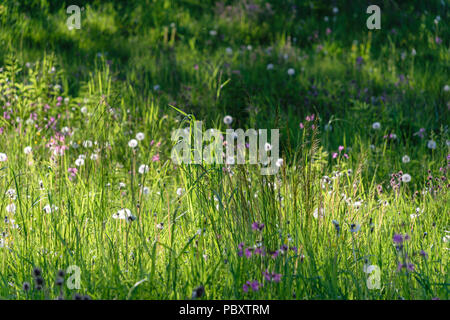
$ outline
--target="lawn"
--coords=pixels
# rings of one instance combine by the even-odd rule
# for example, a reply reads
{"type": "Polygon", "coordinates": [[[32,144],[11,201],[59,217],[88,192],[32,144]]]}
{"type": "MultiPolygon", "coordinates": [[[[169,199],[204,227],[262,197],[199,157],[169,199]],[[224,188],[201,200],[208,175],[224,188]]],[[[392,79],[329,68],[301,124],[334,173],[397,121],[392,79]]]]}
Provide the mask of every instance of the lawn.
{"type": "Polygon", "coordinates": [[[449,3],[445,1],[377,1],[381,11],[381,29],[367,29],[368,1],[232,0],[180,0],[96,1],[5,0],[0,3],[0,213],[0,299],[257,299],[346,300],[449,299],[450,193],[450,96],[449,3]],[[80,7],[80,28],[67,27],[74,12],[65,11],[71,4],[80,7]],[[256,162],[251,160],[253,137],[259,141],[256,162]],[[234,143],[247,157],[227,153],[234,143]],[[241,141],[238,129],[255,134],[241,141]],[[202,122],[199,146],[194,126],[202,122]],[[184,144],[183,160],[173,151],[184,144]],[[224,149],[205,150],[209,143],[224,149]],[[216,137],[208,141],[207,131],[216,137]]]}

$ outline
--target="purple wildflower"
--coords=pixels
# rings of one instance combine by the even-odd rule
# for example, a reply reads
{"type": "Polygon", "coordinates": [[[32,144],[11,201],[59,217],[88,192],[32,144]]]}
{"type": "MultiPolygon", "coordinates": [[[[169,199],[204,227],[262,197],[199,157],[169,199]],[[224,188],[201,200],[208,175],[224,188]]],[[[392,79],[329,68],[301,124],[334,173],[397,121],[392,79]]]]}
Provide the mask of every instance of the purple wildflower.
{"type": "Polygon", "coordinates": [[[250,258],[252,255],[252,248],[246,248],[245,250],[245,254],[247,258],[250,258]]]}
{"type": "Polygon", "coordinates": [[[422,251],[421,249],[420,254],[423,258],[427,258],[428,254],[423,250],[422,251]]]}
{"type": "Polygon", "coordinates": [[[393,239],[394,242],[398,244],[401,244],[403,241],[404,240],[403,235],[399,234],[394,234],[393,239]]]}
{"type": "Polygon", "coordinates": [[[258,291],[260,287],[260,283],[256,280],[255,279],[252,283],[251,281],[251,287],[253,291],[258,291]]]}
{"type": "Polygon", "coordinates": [[[261,233],[262,229],[263,231],[264,225],[265,224],[257,222],[253,222],[252,225],[252,230],[256,231],[260,231],[261,233]]]}

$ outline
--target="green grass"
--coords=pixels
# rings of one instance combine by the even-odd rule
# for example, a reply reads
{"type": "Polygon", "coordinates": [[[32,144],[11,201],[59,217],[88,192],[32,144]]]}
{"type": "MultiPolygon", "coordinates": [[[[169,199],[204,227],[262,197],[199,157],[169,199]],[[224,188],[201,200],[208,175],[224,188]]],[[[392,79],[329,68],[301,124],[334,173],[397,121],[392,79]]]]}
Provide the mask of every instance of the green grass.
{"type": "Polygon", "coordinates": [[[448,299],[449,208],[449,123],[450,91],[445,91],[450,67],[448,5],[442,1],[411,2],[381,1],[382,30],[369,31],[366,27],[366,4],[341,1],[227,1],[222,4],[211,1],[136,1],[128,5],[104,1],[84,1],[80,30],[67,30],[65,8],[73,3],[43,1],[4,1],[0,6],[0,152],[8,156],[0,165],[0,232],[0,299],[40,299],[71,298],[77,293],[97,299],[191,299],[194,288],[205,287],[204,299],[448,299]],[[194,120],[204,120],[204,128],[227,129],[222,117],[232,115],[232,128],[280,129],[280,151],[285,162],[276,176],[261,176],[259,165],[173,165],[171,131],[189,126],[194,120]],[[56,273],[74,265],[81,269],[80,289],[54,285],[56,273]],[[365,268],[371,264],[380,267],[380,289],[368,289],[365,268]],[[136,219],[130,222],[112,218],[121,209],[128,208],[136,219]],[[45,285],[39,291],[31,271],[40,267],[45,285]],[[401,171],[410,175],[412,181],[398,183],[390,176],[401,171]],[[145,137],[134,150],[127,143],[141,131],[145,137]],[[247,280],[263,282],[259,290],[243,290],[247,280]],[[282,275],[280,282],[264,280],[265,271],[282,275]],[[400,248],[393,242],[394,234],[409,235],[400,248]],[[53,155],[54,146],[67,147],[62,155],[53,155]],[[253,222],[265,223],[261,232],[252,230],[253,222]],[[137,172],[142,163],[150,167],[146,174],[137,172]],[[83,166],[75,165],[81,154],[85,156],[83,166]],[[32,284],[29,292],[21,289],[24,282],[32,284]],[[437,142],[434,150],[427,147],[430,140],[437,142]],[[372,128],[374,121],[381,124],[379,131],[372,128]],[[244,255],[247,248],[252,248],[251,258],[244,255]],[[415,267],[398,269],[399,263],[415,267]],[[260,247],[266,255],[254,253],[260,247]],[[352,233],[352,224],[361,228],[352,233]],[[314,113],[312,123],[305,118],[314,113]],[[68,168],[79,170],[73,176],[68,168]],[[289,77],[289,67],[296,73],[289,77]],[[32,153],[23,152],[30,145],[32,153]],[[385,138],[393,133],[397,139],[385,138]],[[406,154],[410,162],[401,161],[406,154]]]}

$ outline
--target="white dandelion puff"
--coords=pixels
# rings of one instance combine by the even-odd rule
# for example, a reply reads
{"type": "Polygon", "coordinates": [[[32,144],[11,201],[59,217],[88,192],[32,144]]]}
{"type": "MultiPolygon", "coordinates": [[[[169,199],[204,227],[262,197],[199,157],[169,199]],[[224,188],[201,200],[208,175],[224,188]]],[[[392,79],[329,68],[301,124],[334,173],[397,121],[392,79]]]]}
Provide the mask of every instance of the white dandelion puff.
{"type": "Polygon", "coordinates": [[[379,130],[381,128],[381,124],[379,122],[375,122],[372,124],[372,128],[375,130],[379,130]]]}
{"type": "Polygon", "coordinates": [[[283,160],[284,159],[280,158],[275,162],[277,163],[275,163],[277,167],[281,167],[283,164],[283,160]]]}
{"type": "Polygon", "coordinates": [[[437,145],[435,141],[433,140],[429,140],[427,144],[427,147],[430,149],[435,149],[437,145]]]}
{"type": "Polygon", "coordinates": [[[75,165],[79,167],[84,165],[85,162],[83,158],[77,158],[79,159],[75,160],[75,165]]]}
{"type": "Polygon", "coordinates": [[[149,166],[144,164],[143,164],[139,167],[138,172],[141,174],[148,173],[149,169],[149,166]]]}
{"type": "Polygon", "coordinates": [[[128,143],[128,145],[130,148],[134,148],[137,147],[138,143],[139,142],[135,139],[131,139],[128,143]]]}
{"type": "Polygon", "coordinates": [[[411,181],[411,176],[409,174],[405,173],[406,174],[403,174],[401,178],[402,182],[407,183],[411,181]]]}
{"type": "Polygon", "coordinates": [[[233,118],[229,115],[228,115],[223,118],[223,122],[227,125],[229,125],[233,122],[233,118]]]}
{"type": "Polygon", "coordinates": [[[136,138],[139,142],[140,141],[144,140],[145,136],[145,134],[141,132],[140,132],[136,134],[136,138]]]}
{"type": "Polygon", "coordinates": [[[16,205],[13,203],[10,204],[6,206],[6,211],[9,213],[15,213],[16,209],[16,205]]]}
{"type": "Polygon", "coordinates": [[[136,217],[133,215],[132,214],[130,210],[126,208],[120,210],[116,213],[114,213],[112,217],[115,219],[118,219],[125,220],[128,222],[130,222],[136,220],[136,217]]]}
{"type": "Polygon", "coordinates": [[[184,188],[179,188],[176,190],[176,194],[179,196],[181,196],[184,192],[184,188]]]}
{"type": "Polygon", "coordinates": [[[58,207],[54,205],[50,206],[48,203],[45,207],[44,205],[43,211],[48,214],[53,213],[51,212],[56,212],[58,209],[58,207]]]}

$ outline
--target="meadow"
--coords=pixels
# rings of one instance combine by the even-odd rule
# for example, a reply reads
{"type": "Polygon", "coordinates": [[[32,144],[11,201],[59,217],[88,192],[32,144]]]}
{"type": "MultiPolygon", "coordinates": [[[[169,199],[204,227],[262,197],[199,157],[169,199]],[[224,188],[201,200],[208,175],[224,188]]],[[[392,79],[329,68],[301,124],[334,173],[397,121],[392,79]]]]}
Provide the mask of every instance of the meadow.
{"type": "Polygon", "coordinates": [[[449,299],[450,200],[449,195],[450,143],[450,98],[449,3],[445,1],[377,1],[381,9],[381,29],[369,30],[366,26],[368,1],[232,0],[183,0],[95,1],[5,0],[0,3],[0,299],[323,299],[348,300],[449,299]],[[280,160],[275,175],[261,175],[262,164],[174,163],[171,158],[173,130],[188,128],[199,119],[207,127],[223,132],[227,129],[279,129],[280,160]],[[68,30],[68,5],[81,6],[81,28],[68,30]]]}

